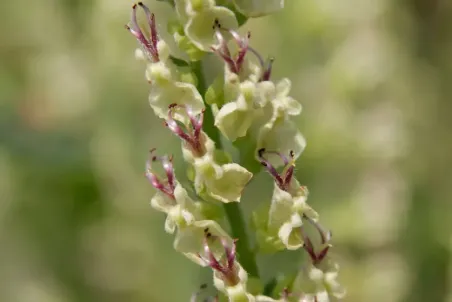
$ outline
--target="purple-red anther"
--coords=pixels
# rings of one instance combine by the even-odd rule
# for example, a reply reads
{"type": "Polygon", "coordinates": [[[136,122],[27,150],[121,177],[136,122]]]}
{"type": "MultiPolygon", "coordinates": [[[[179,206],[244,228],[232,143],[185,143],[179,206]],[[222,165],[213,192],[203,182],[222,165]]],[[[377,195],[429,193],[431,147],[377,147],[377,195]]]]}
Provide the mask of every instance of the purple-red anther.
{"type": "Polygon", "coordinates": [[[236,265],[235,266],[236,252],[236,243],[237,239],[233,240],[232,245],[233,246],[229,246],[229,242],[224,238],[218,237],[214,238],[207,228],[203,231],[205,233],[203,246],[204,248],[204,256],[198,255],[203,261],[213,269],[217,271],[221,274],[223,280],[230,286],[234,286],[240,282],[236,265]],[[212,239],[216,240],[219,239],[224,249],[224,257],[218,261],[213,253],[210,248],[209,243],[212,239]]]}
{"type": "Polygon", "coordinates": [[[137,20],[137,3],[132,6],[131,22],[131,26],[125,25],[126,29],[130,31],[134,35],[138,41],[142,49],[145,53],[149,60],[153,62],[159,62],[159,56],[157,46],[159,39],[157,34],[156,23],[154,14],[150,12],[149,8],[142,3],[143,2],[138,2],[138,6],[142,8],[146,16],[147,21],[149,28],[150,36],[146,37],[140,27],[137,20]]]}
{"type": "Polygon", "coordinates": [[[174,170],[172,162],[173,158],[166,156],[159,156],[153,155],[156,149],[154,148],[150,150],[150,158],[146,164],[146,173],[145,171],[146,176],[154,187],[165,194],[169,197],[174,200],[175,199],[174,194],[175,187],[176,183],[174,170]],[[163,179],[156,174],[152,170],[152,163],[157,162],[155,161],[159,161],[162,165],[166,175],[166,179],[163,179]]]}
{"type": "Polygon", "coordinates": [[[275,151],[268,151],[264,148],[258,150],[258,155],[260,163],[265,167],[267,171],[271,174],[279,188],[285,191],[289,191],[290,185],[293,177],[294,169],[294,162],[293,164],[294,155],[293,151],[290,151],[290,155],[291,161],[283,154],[275,151]],[[264,154],[274,154],[279,156],[282,160],[285,166],[284,169],[284,173],[279,173],[276,169],[264,156],[264,154]]]}
{"type": "Polygon", "coordinates": [[[203,124],[204,109],[197,117],[193,112],[189,106],[183,105],[179,105],[174,103],[174,104],[169,105],[168,118],[165,122],[165,125],[175,134],[180,137],[191,150],[198,156],[202,156],[205,152],[203,145],[201,133],[203,124]],[[184,109],[190,121],[191,127],[193,129],[183,129],[179,124],[174,118],[174,111],[179,108],[184,109]]]}
{"type": "Polygon", "coordinates": [[[311,218],[305,215],[302,217],[305,219],[316,228],[321,238],[321,243],[324,247],[318,252],[315,251],[313,244],[309,237],[304,232],[302,227],[300,231],[304,241],[304,248],[309,255],[314,265],[319,264],[326,256],[331,246],[327,243],[331,240],[332,235],[331,231],[324,229],[319,223],[315,221],[311,218]]]}

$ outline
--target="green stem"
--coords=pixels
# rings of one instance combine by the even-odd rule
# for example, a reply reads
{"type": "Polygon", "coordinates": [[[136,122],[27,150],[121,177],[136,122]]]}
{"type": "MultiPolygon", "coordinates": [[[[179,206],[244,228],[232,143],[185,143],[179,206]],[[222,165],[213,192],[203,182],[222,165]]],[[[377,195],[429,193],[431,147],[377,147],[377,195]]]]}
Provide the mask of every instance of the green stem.
{"type": "Polygon", "coordinates": [[[224,209],[231,228],[232,236],[238,239],[236,247],[239,257],[238,257],[241,264],[251,277],[259,277],[258,267],[257,266],[254,252],[251,248],[248,236],[245,222],[242,211],[241,212],[240,204],[236,202],[231,202],[233,203],[224,204],[224,209]]]}
{"type": "MultiPolygon", "coordinates": [[[[206,110],[204,114],[203,130],[215,143],[216,149],[222,149],[222,145],[221,138],[219,131],[214,126],[214,118],[212,110],[210,106],[206,106],[206,110]]],[[[204,77],[202,65],[202,61],[196,61],[191,63],[191,67],[197,78],[197,88],[203,98],[207,89],[204,77]]]]}
{"type": "MultiPolygon", "coordinates": [[[[232,203],[224,204],[224,208],[232,233],[232,237],[238,239],[236,248],[240,263],[250,276],[259,277],[258,267],[257,267],[255,254],[252,249],[248,236],[244,216],[238,202],[232,202],[232,203]]],[[[217,149],[222,149],[221,137],[219,132],[215,126],[214,128],[214,117],[210,106],[206,106],[206,110],[204,116],[203,130],[215,143],[217,149]]],[[[207,89],[203,73],[201,61],[192,62],[192,70],[196,75],[198,82],[197,88],[203,97],[207,89]]]]}

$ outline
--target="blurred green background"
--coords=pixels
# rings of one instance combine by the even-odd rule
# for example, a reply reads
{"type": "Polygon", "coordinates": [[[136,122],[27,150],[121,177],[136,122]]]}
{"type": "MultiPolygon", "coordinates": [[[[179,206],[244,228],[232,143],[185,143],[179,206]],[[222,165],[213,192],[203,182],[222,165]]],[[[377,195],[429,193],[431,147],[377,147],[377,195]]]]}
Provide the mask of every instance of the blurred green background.
{"type": "MultiPolygon", "coordinates": [[[[178,176],[184,172],[179,143],[153,114],[147,103],[148,86],[145,81],[143,64],[134,59],[135,40],[123,27],[129,18],[132,1],[82,0],[0,1],[0,302],[108,301],[161,302],[188,301],[190,294],[210,278],[210,269],[200,269],[172,249],[172,236],[165,234],[163,228],[164,217],[150,208],[149,201],[154,191],[143,175],[149,147],[175,154],[178,176]]],[[[348,290],[346,301],[452,301],[452,118],[452,2],[436,0],[288,0],[285,10],[275,15],[249,21],[244,28],[252,31],[252,45],[263,53],[276,57],[273,80],[289,77],[293,83],[292,95],[304,105],[304,112],[297,121],[308,142],[307,148],[297,163],[297,177],[311,192],[309,201],[319,213],[324,224],[333,230],[334,255],[341,265],[341,280],[348,290]]],[[[265,279],[295,268],[303,256],[301,251],[258,259],[265,279]]],[[[242,202],[247,211],[270,199],[271,178],[260,173],[246,190],[242,202]]],[[[172,16],[164,4],[147,0],[161,24],[172,16]]]]}

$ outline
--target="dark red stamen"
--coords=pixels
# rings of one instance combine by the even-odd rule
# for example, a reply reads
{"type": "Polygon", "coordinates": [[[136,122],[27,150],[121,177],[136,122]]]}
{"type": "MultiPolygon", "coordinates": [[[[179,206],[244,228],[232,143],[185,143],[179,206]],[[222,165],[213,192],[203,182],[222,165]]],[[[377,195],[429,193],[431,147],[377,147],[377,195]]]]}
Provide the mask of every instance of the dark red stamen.
{"type": "Polygon", "coordinates": [[[141,2],[137,3],[144,11],[146,15],[147,21],[149,26],[150,36],[149,38],[145,37],[145,36],[138,23],[137,16],[137,4],[132,5],[131,22],[131,26],[126,25],[125,28],[131,32],[135,36],[139,43],[142,49],[150,61],[155,62],[159,62],[159,56],[157,46],[159,40],[156,27],[155,16],[150,11],[148,7],[141,2]]]}
{"type": "Polygon", "coordinates": [[[225,238],[220,238],[222,244],[224,248],[225,254],[224,258],[222,260],[218,260],[213,253],[210,248],[209,243],[212,239],[217,239],[217,237],[212,235],[211,233],[205,230],[204,245],[203,244],[204,252],[204,256],[198,255],[203,261],[213,269],[219,272],[224,280],[229,286],[233,286],[237,284],[239,280],[238,274],[235,262],[236,256],[236,240],[234,240],[231,248],[225,238]]]}
{"type": "Polygon", "coordinates": [[[249,43],[250,33],[248,33],[246,37],[242,38],[236,31],[222,28],[217,18],[214,23],[213,28],[215,31],[215,36],[218,42],[218,46],[210,48],[223,59],[228,66],[232,73],[239,74],[242,68],[244,61],[246,55],[249,47],[249,43]],[[234,57],[232,56],[228,46],[227,42],[222,33],[223,31],[230,33],[233,37],[239,48],[238,54],[234,57]]]}
{"type": "Polygon", "coordinates": [[[258,149],[258,156],[261,163],[273,177],[278,185],[282,190],[289,191],[290,186],[293,176],[294,170],[294,166],[293,162],[294,155],[293,151],[290,151],[291,162],[287,157],[281,153],[274,151],[268,151],[264,148],[258,149]],[[264,156],[264,154],[274,154],[279,156],[283,162],[285,166],[285,172],[281,175],[276,169],[264,156]]]}
{"type": "Polygon", "coordinates": [[[311,240],[305,233],[302,226],[300,229],[300,232],[303,239],[304,243],[303,247],[309,255],[314,265],[319,264],[326,256],[331,246],[327,243],[331,240],[331,232],[326,230],[317,222],[303,214],[303,218],[305,219],[316,228],[321,238],[321,243],[324,247],[317,253],[316,253],[313,245],[311,240]]]}
{"type": "Polygon", "coordinates": [[[199,156],[202,156],[205,152],[203,145],[201,134],[203,124],[204,110],[197,116],[195,115],[190,107],[185,105],[179,105],[174,103],[169,105],[168,117],[165,124],[169,129],[183,140],[190,148],[194,152],[199,156]],[[179,124],[174,118],[174,111],[179,108],[185,109],[186,114],[189,118],[192,129],[183,129],[179,124]]]}
{"type": "Polygon", "coordinates": [[[154,187],[165,194],[169,197],[174,200],[175,199],[174,195],[175,185],[175,177],[174,170],[172,162],[173,158],[166,156],[159,156],[153,155],[156,149],[154,148],[150,150],[150,158],[146,164],[146,176],[154,187]],[[166,174],[166,180],[163,180],[152,171],[152,163],[157,161],[161,162],[166,174]]]}

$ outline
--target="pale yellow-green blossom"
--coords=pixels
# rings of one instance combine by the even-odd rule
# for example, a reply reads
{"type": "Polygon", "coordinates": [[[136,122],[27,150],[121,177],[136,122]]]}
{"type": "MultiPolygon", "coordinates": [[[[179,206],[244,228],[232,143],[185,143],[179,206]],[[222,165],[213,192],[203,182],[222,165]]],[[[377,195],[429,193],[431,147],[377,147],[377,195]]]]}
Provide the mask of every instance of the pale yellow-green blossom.
{"type": "Polygon", "coordinates": [[[196,219],[200,219],[198,207],[192,199],[188,195],[185,189],[178,183],[177,183],[174,190],[174,199],[158,190],[151,200],[151,206],[157,210],[167,214],[167,218],[165,222],[165,230],[169,233],[174,233],[176,227],[184,227],[193,223],[196,219]]]}
{"type": "Polygon", "coordinates": [[[216,6],[214,0],[176,0],[175,3],[176,11],[181,21],[184,25],[184,30],[185,34],[195,46],[204,51],[211,51],[211,47],[215,44],[215,29],[212,27],[217,19],[225,28],[236,29],[238,25],[235,15],[230,9],[222,6],[216,6]]]}
{"type": "MultiPolygon", "coordinates": [[[[170,105],[177,102],[178,104],[190,106],[190,107],[194,114],[199,114],[205,108],[202,97],[192,84],[181,82],[176,82],[169,81],[169,82],[153,85],[151,85],[151,90],[149,96],[149,103],[158,117],[165,119],[168,117],[168,111],[170,105]]],[[[189,121],[177,114],[176,118],[185,124],[189,121]]]]}
{"type": "Polygon", "coordinates": [[[230,237],[221,227],[216,221],[210,220],[199,220],[183,228],[178,229],[174,243],[174,248],[179,252],[183,253],[189,259],[202,266],[208,266],[208,264],[199,256],[204,254],[205,240],[208,240],[210,250],[216,258],[221,258],[224,254],[224,248],[219,238],[222,238],[232,245],[233,241],[230,237]],[[208,233],[210,234],[209,238],[205,235],[208,233]]]}
{"type": "Polygon", "coordinates": [[[214,284],[217,289],[222,292],[228,297],[230,302],[250,302],[254,301],[254,297],[247,291],[247,285],[248,277],[247,273],[239,263],[236,260],[234,264],[234,269],[237,273],[237,283],[232,285],[228,284],[224,279],[221,273],[217,271],[214,271],[213,278],[214,284]]]}
{"type": "Polygon", "coordinates": [[[236,100],[225,104],[215,116],[215,124],[225,137],[234,142],[239,137],[245,136],[253,121],[256,108],[255,107],[255,92],[256,88],[253,82],[247,81],[240,84],[239,94],[236,100]]]}
{"type": "Polygon", "coordinates": [[[327,302],[332,301],[336,301],[336,299],[342,299],[345,295],[346,291],[339,283],[337,279],[339,270],[339,265],[331,260],[328,256],[320,263],[316,266],[310,263],[301,269],[294,282],[293,287],[297,290],[297,294],[304,296],[305,300],[302,301],[314,301],[315,297],[319,301],[327,302]]]}
{"type": "Polygon", "coordinates": [[[304,242],[300,232],[300,229],[303,224],[303,216],[305,215],[313,219],[317,219],[318,215],[307,203],[307,190],[299,185],[297,181],[293,179],[293,188],[289,192],[282,190],[275,182],[271,204],[266,215],[264,208],[254,216],[254,222],[260,247],[264,251],[271,251],[284,249],[293,250],[301,248],[304,242]]]}
{"type": "Polygon", "coordinates": [[[252,173],[235,163],[218,164],[215,158],[215,147],[213,141],[204,133],[202,133],[205,153],[200,156],[185,146],[183,148],[184,159],[193,166],[195,177],[194,182],[196,191],[207,195],[216,200],[226,203],[239,201],[243,190],[252,177],[252,173]]]}
{"type": "Polygon", "coordinates": [[[195,46],[204,51],[211,51],[211,47],[215,44],[215,37],[214,35],[215,31],[212,27],[216,20],[226,28],[231,29],[236,29],[238,25],[235,15],[231,10],[225,7],[215,6],[203,10],[190,17],[184,28],[187,37],[192,41],[195,46]]]}
{"type": "Polygon", "coordinates": [[[306,215],[312,218],[317,218],[317,213],[306,203],[307,197],[307,190],[300,189],[300,186],[296,180],[293,180],[295,189],[292,194],[281,189],[275,183],[269,214],[268,226],[270,233],[277,233],[279,238],[286,248],[290,250],[294,250],[300,248],[304,243],[299,231],[300,227],[303,225],[302,216],[306,215]]]}

